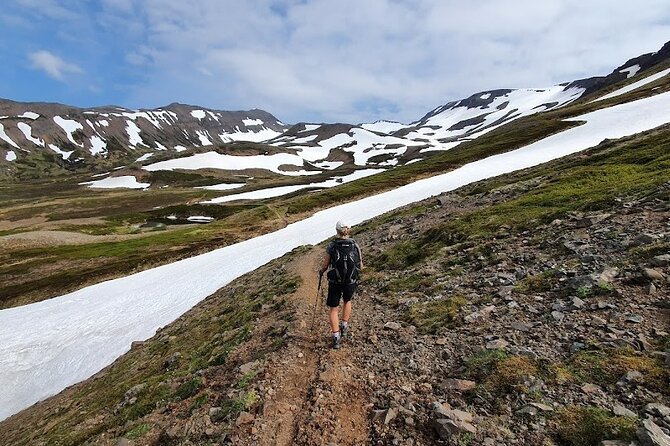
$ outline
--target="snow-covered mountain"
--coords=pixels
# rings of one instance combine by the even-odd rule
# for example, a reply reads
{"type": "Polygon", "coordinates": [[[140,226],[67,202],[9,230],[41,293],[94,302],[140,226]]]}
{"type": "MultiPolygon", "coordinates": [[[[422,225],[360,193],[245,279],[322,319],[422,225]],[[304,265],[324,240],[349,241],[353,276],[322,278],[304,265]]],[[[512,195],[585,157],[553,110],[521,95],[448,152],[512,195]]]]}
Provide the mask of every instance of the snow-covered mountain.
{"type": "MultiPolygon", "coordinates": [[[[12,173],[12,169],[23,164],[41,166],[53,164],[69,169],[77,168],[81,172],[107,170],[121,163],[143,163],[147,171],[216,169],[227,171],[262,169],[278,174],[291,176],[310,175],[346,168],[386,169],[421,160],[433,152],[451,149],[519,118],[560,108],[587,96],[597,98],[600,91],[607,92],[610,86],[622,84],[631,91],[668,73],[659,70],[670,57],[670,42],[658,51],[631,59],[608,75],[583,79],[546,88],[502,89],[479,92],[467,98],[440,105],[418,120],[408,124],[386,121],[357,124],[300,123],[290,127],[263,110],[228,112],[178,104],[152,110],[133,111],[117,107],[82,109],[57,104],[23,103],[0,100],[0,168],[0,174],[12,173]],[[259,142],[265,144],[241,153],[237,148],[217,150],[216,146],[235,141],[259,142]],[[195,153],[178,153],[195,147],[195,153]],[[154,152],[162,155],[149,160],[154,152]]],[[[46,167],[32,177],[50,171],[46,167]]]]}
{"type": "Polygon", "coordinates": [[[147,110],[130,110],[114,106],[86,109],[82,109],[58,104],[40,103],[22,103],[0,99],[0,147],[7,151],[3,158],[7,161],[19,160],[34,152],[46,151],[56,155],[64,164],[91,161],[97,158],[118,158],[132,151],[180,151],[186,148],[221,144],[237,140],[252,141],[264,141],[280,134],[289,127],[269,113],[257,109],[246,111],[221,111],[174,103],[162,108],[147,110]]]}
{"type": "Polygon", "coordinates": [[[542,89],[497,90],[478,93],[462,100],[450,102],[431,111],[422,118],[410,124],[382,121],[357,125],[341,124],[297,124],[280,136],[267,142],[272,145],[298,151],[305,160],[320,168],[350,161],[356,166],[389,167],[418,160],[425,152],[447,150],[521,117],[563,106],[580,98],[587,89],[574,86],[559,85],[542,89]]]}

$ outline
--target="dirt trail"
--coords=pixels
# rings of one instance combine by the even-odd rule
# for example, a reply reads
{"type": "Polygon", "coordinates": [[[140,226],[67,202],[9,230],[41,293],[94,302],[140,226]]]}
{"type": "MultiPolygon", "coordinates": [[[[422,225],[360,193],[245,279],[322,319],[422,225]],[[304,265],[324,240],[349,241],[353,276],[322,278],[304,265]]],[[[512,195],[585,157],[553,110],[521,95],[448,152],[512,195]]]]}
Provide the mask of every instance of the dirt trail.
{"type": "MultiPolygon", "coordinates": [[[[322,248],[315,248],[297,261],[292,267],[303,279],[302,287],[292,296],[296,309],[295,324],[286,347],[270,357],[265,364],[266,375],[264,382],[266,396],[261,414],[255,420],[239,437],[239,444],[252,445],[357,445],[369,443],[368,393],[362,371],[356,364],[355,342],[351,338],[344,340],[342,350],[331,350],[325,303],[322,294],[313,332],[311,327],[318,280],[316,270],[321,258],[322,248]]],[[[324,290],[328,286],[324,279],[324,290]]]]}

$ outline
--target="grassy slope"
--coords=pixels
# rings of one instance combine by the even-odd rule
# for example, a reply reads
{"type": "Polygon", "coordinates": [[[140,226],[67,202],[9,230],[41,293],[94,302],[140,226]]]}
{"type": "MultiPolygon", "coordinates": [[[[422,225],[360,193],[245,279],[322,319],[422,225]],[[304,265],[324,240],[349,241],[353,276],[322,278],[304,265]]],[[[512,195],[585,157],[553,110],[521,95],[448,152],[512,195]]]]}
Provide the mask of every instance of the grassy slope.
{"type": "MultiPolygon", "coordinates": [[[[242,393],[238,399],[228,400],[220,389],[233,387],[243,390],[246,385],[233,370],[241,363],[257,359],[281,347],[286,323],[292,316],[286,307],[285,296],[297,289],[301,280],[284,269],[284,259],[261,268],[251,276],[240,278],[207,299],[142,345],[136,346],[110,366],[91,379],[64,391],[67,398],[46,400],[32,415],[29,422],[11,420],[0,427],[0,436],[6,441],[2,444],[25,445],[43,441],[50,445],[78,445],[102,432],[111,431],[120,436],[132,431],[143,431],[141,418],[167,411],[181,417],[188,417],[205,402],[227,408],[219,416],[218,422],[234,422],[236,414],[255,401],[255,396],[242,393]],[[261,326],[255,323],[260,316],[266,319],[268,314],[272,314],[272,326],[261,326]],[[132,395],[137,399],[131,403],[125,393],[138,384],[143,387],[132,395]],[[250,349],[247,340],[254,345],[250,349]]],[[[299,250],[287,257],[294,256],[299,250]]]]}

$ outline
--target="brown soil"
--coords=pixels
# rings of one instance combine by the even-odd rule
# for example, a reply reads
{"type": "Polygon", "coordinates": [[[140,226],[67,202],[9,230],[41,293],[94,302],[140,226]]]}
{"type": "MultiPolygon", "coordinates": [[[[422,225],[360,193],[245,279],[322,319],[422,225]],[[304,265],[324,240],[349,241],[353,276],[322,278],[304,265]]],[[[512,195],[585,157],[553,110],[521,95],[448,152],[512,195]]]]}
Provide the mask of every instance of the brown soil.
{"type": "Polygon", "coordinates": [[[288,347],[270,355],[265,365],[266,375],[264,381],[267,396],[260,416],[250,425],[238,433],[236,444],[245,445],[320,445],[335,444],[339,446],[369,444],[368,390],[362,377],[362,370],[357,364],[356,350],[350,339],[344,341],[341,350],[331,350],[326,308],[322,291],[316,314],[314,310],[318,280],[316,269],[321,257],[321,248],[316,248],[295,264],[294,269],[303,279],[302,287],[291,297],[297,308],[296,321],[288,347]]]}

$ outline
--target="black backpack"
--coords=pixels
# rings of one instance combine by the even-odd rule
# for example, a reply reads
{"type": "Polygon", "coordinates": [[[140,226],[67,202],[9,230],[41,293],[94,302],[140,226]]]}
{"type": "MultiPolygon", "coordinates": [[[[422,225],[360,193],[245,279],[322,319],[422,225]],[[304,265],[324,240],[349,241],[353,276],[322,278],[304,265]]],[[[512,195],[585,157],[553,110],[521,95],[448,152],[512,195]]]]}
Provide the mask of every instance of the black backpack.
{"type": "Polygon", "coordinates": [[[355,284],[359,275],[361,262],[359,250],[355,242],[350,239],[338,239],[331,244],[332,248],[330,251],[331,259],[331,268],[328,272],[328,281],[338,284],[355,284]]]}

